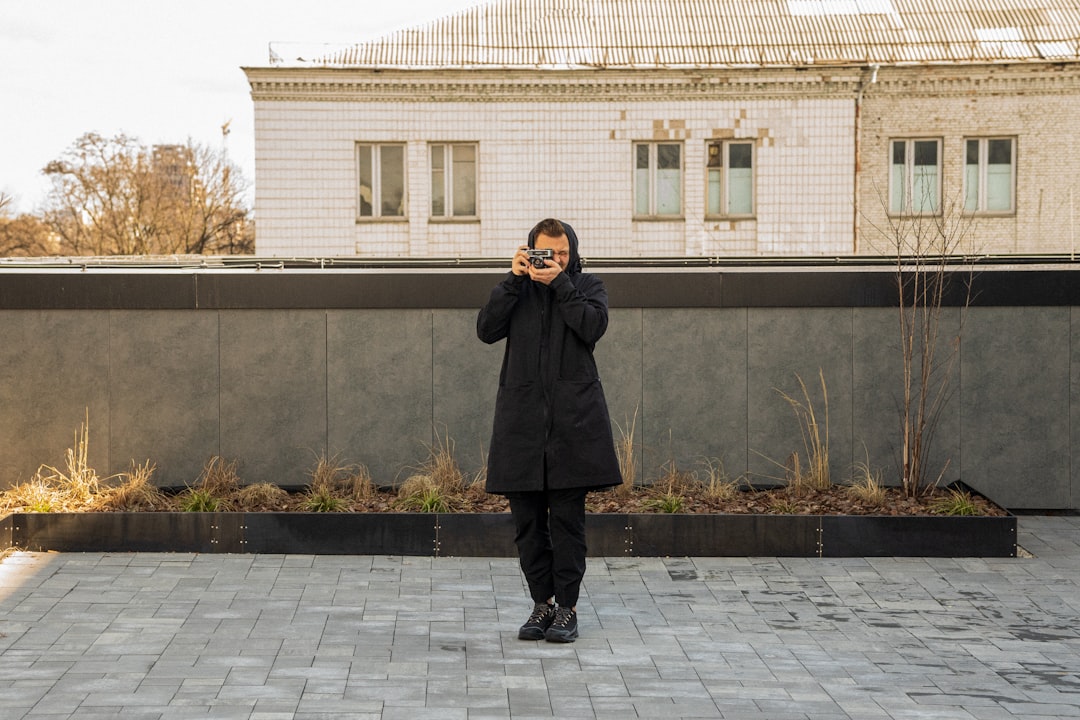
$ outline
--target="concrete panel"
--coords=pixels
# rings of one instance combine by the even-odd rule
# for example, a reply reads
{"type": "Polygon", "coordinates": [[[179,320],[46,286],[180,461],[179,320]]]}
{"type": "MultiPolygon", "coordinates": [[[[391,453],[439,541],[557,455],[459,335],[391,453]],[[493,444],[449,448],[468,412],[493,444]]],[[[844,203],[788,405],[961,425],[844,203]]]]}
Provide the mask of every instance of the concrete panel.
{"type": "Polygon", "coordinates": [[[852,466],[852,310],[845,308],[753,308],[748,310],[748,398],[747,423],[749,470],[753,478],[763,481],[784,479],[784,467],[792,453],[798,452],[802,463],[808,462],[800,422],[782,393],[803,404],[807,403],[796,376],[804,382],[823,440],[826,432],[826,410],[828,415],[829,460],[833,482],[841,482],[850,478],[852,466]],[[819,370],[824,374],[827,403],[821,385],[819,370]]]}
{"type": "Polygon", "coordinates": [[[432,442],[432,312],[428,310],[335,310],[327,312],[327,357],[328,433],[330,453],[345,463],[361,463],[367,466],[377,484],[386,485],[406,478],[409,469],[424,461],[432,442]]]}
{"type": "Polygon", "coordinates": [[[1010,508],[1068,507],[1071,501],[1069,452],[1070,432],[1069,394],[1064,391],[1071,379],[1069,337],[1071,314],[1070,308],[1025,307],[1021,308],[970,308],[964,329],[962,356],[962,442],[964,481],[1010,508]]]}
{"type": "Polygon", "coordinates": [[[283,485],[296,485],[308,482],[317,457],[327,450],[326,312],[317,310],[232,310],[220,312],[221,434],[221,454],[224,459],[238,461],[238,471],[244,483],[271,482],[283,485]]]}
{"type": "Polygon", "coordinates": [[[648,478],[656,477],[664,464],[674,460],[681,470],[701,470],[706,459],[719,459],[730,476],[737,477],[747,469],[746,418],[747,388],[746,309],[688,309],[647,309],[643,310],[643,408],[641,418],[645,456],[645,473],[648,478]]]}
{"type": "Polygon", "coordinates": [[[66,450],[75,446],[76,433],[89,416],[88,463],[104,476],[110,466],[108,443],[110,432],[108,373],[109,323],[107,311],[44,310],[40,311],[0,311],[0,475],[0,488],[29,480],[40,465],[48,464],[66,471],[64,464],[66,450]]]}
{"type": "Polygon", "coordinates": [[[1071,373],[1070,377],[1069,398],[1071,431],[1070,436],[1070,477],[1068,496],[1063,507],[1080,510],[1080,331],[1080,308],[1074,307],[1070,309],[1070,327],[1069,340],[1071,373]]]}
{"type": "Polygon", "coordinates": [[[433,417],[435,429],[444,441],[448,437],[453,441],[455,454],[461,469],[472,477],[484,468],[489,447],[499,375],[505,342],[488,345],[479,340],[476,333],[477,310],[435,310],[432,317],[433,367],[433,417]]]}
{"type": "Polygon", "coordinates": [[[642,310],[634,308],[624,309],[609,309],[608,329],[597,345],[594,354],[604,391],[612,424],[612,434],[617,448],[621,442],[623,434],[633,432],[633,444],[636,472],[635,482],[642,482],[642,448],[642,391],[643,379],[642,356],[642,310]]]}
{"type": "Polygon", "coordinates": [[[902,405],[903,367],[899,338],[898,310],[894,308],[860,308],[853,313],[852,381],[854,402],[852,406],[853,428],[853,463],[865,463],[871,471],[879,474],[882,481],[890,485],[898,485],[900,481],[900,428],[899,409],[902,405]]]}
{"type": "Polygon", "coordinates": [[[167,311],[110,311],[110,382],[111,394],[110,473],[122,472],[130,469],[132,461],[140,464],[149,459],[156,467],[153,479],[157,485],[177,487],[194,483],[208,458],[219,454],[219,419],[218,316],[217,312],[167,311]]]}

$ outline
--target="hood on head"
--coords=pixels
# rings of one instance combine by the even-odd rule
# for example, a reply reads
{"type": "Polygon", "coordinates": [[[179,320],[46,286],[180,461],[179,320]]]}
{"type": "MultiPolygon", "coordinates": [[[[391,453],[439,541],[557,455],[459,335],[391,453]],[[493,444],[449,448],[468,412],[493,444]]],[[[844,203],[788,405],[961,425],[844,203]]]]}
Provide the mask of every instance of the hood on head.
{"type": "MultiPolygon", "coordinates": [[[[569,223],[560,220],[559,222],[565,230],[568,240],[570,256],[565,272],[572,273],[577,273],[582,271],[582,266],[579,252],[578,239],[576,233],[569,223]]],[[[529,248],[535,248],[535,244],[538,233],[539,224],[530,231],[527,244],[529,248]]]]}

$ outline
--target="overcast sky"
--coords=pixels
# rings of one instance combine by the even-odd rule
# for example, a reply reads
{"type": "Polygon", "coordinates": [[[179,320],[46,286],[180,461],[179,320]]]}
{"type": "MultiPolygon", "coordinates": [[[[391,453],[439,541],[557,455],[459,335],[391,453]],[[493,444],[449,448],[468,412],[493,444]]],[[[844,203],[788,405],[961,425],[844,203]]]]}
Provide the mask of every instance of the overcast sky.
{"type": "Polygon", "coordinates": [[[270,42],[347,43],[365,40],[402,27],[422,23],[476,4],[478,0],[121,0],[0,0],[0,191],[14,197],[20,212],[32,212],[41,203],[49,186],[39,171],[87,131],[110,137],[122,132],[147,144],[197,142],[220,147],[223,123],[230,122],[226,150],[251,184],[254,179],[253,107],[242,66],[267,66],[270,42]]]}

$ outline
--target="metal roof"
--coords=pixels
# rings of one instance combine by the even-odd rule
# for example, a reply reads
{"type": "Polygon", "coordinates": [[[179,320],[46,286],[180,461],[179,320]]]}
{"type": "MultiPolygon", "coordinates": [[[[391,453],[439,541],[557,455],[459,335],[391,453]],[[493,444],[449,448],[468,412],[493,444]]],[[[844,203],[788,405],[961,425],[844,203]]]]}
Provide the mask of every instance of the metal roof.
{"type": "Polygon", "coordinates": [[[1075,0],[497,0],[324,55],[306,64],[374,68],[639,68],[800,66],[830,64],[907,64],[1060,61],[1080,61],[1080,3],[1075,0]]]}

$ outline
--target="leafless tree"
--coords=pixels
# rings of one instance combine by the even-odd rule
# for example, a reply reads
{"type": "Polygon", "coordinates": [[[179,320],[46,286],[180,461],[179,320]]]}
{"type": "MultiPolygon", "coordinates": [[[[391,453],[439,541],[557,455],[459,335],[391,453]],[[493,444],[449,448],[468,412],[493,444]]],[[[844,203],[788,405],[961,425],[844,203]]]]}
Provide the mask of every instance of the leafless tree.
{"type": "Polygon", "coordinates": [[[246,185],[240,172],[224,154],[195,143],[146,147],[124,134],[109,138],[89,132],[78,139],[60,158],[51,162],[42,170],[52,181],[43,217],[60,242],[63,253],[78,255],[215,254],[247,253],[253,250],[253,223],[241,197],[246,185]]]}
{"type": "Polygon", "coordinates": [[[962,197],[953,197],[942,202],[942,207],[925,214],[886,215],[888,224],[872,226],[887,253],[895,258],[895,279],[898,301],[899,338],[902,361],[902,385],[899,401],[901,486],[905,495],[914,497],[936,486],[946,471],[948,462],[941,468],[930,468],[930,450],[941,412],[951,395],[951,380],[959,354],[960,336],[965,312],[971,301],[975,232],[974,218],[963,211],[962,197]],[[960,323],[954,334],[949,335],[943,324],[943,308],[946,303],[960,305],[960,323]]]}
{"type": "Polygon", "coordinates": [[[0,192],[0,257],[33,257],[55,255],[58,250],[52,240],[48,227],[36,216],[28,214],[13,215],[11,211],[13,204],[13,197],[0,192]]]}

